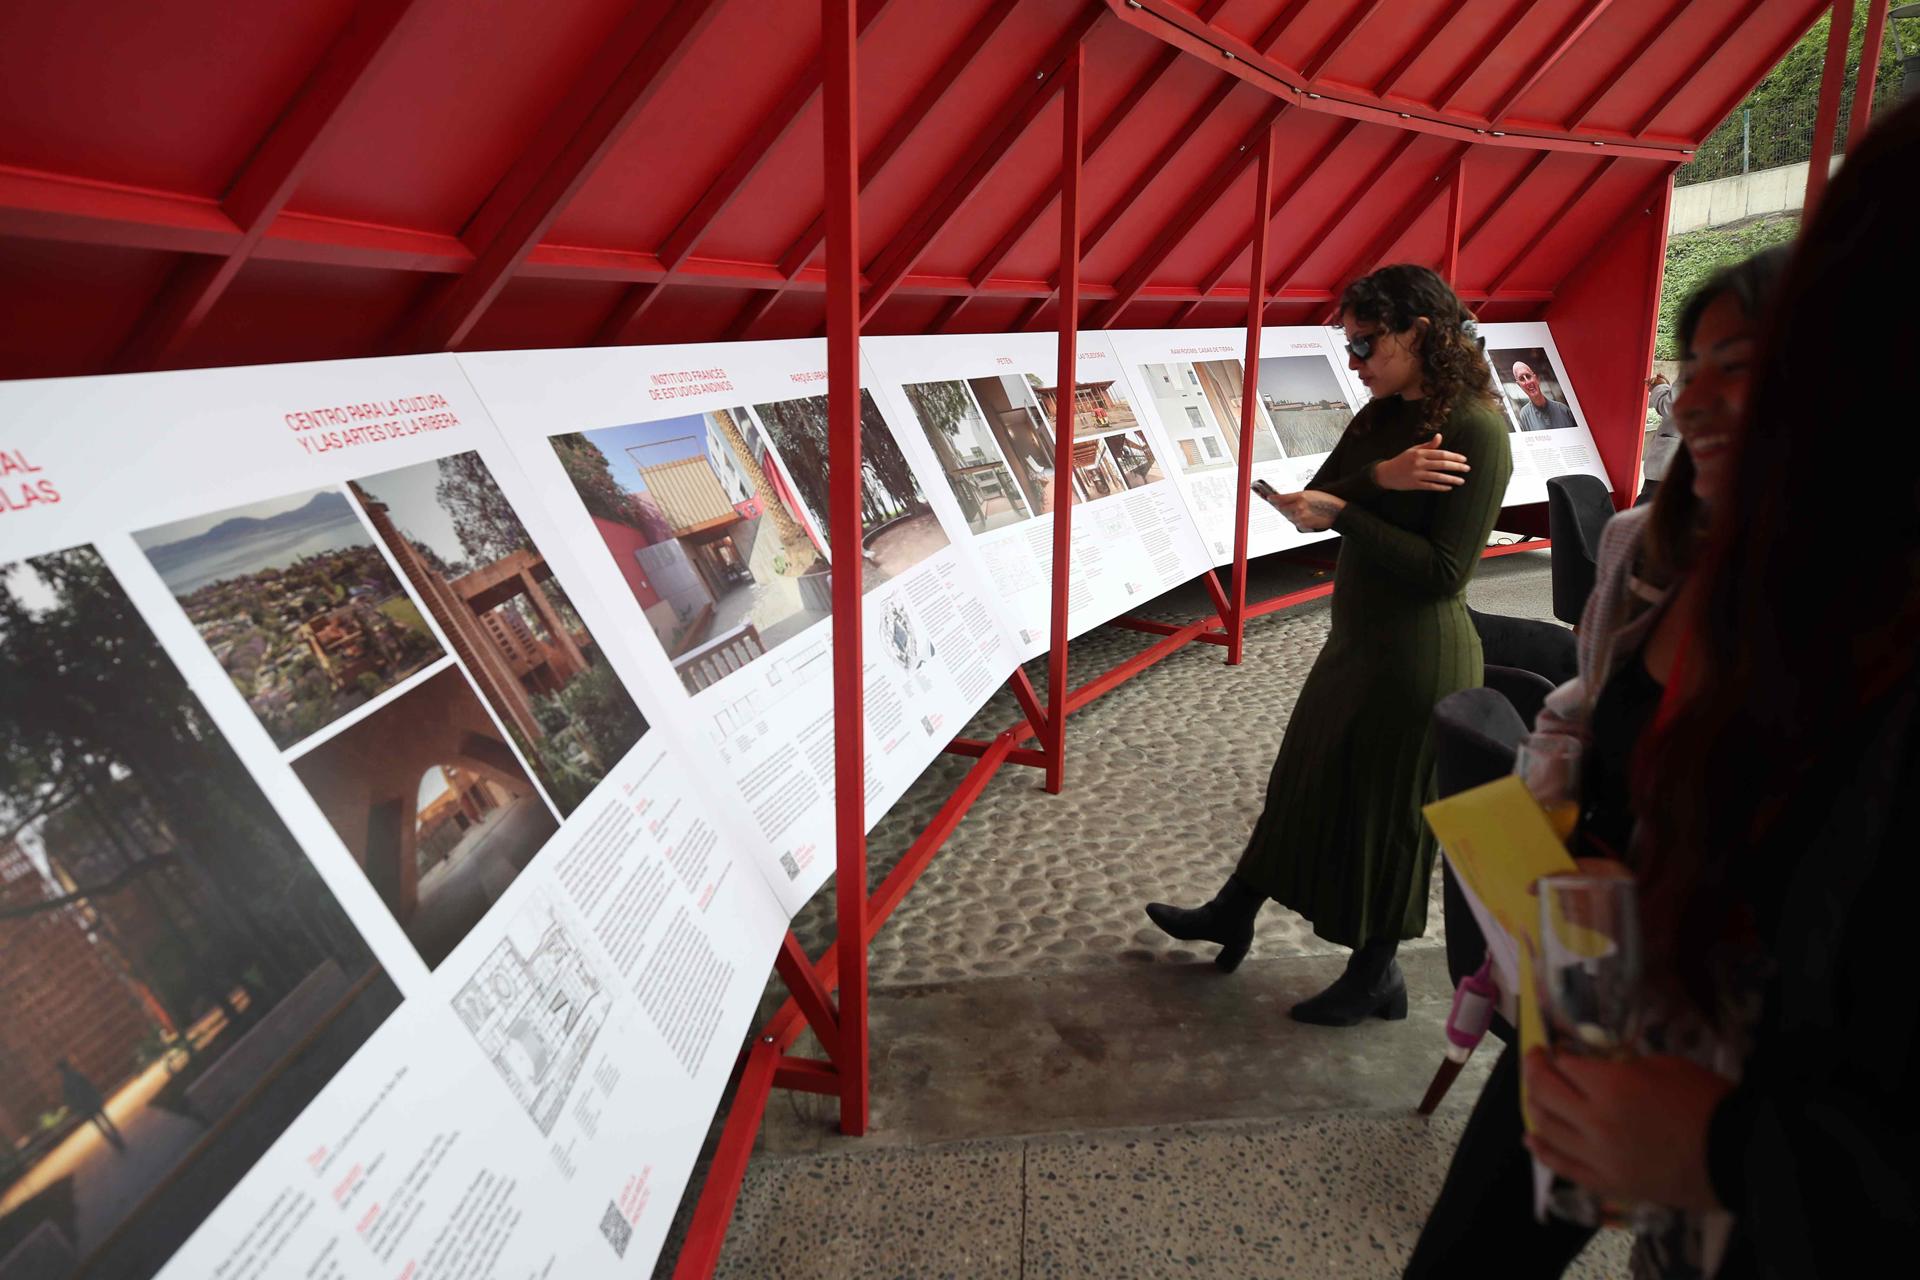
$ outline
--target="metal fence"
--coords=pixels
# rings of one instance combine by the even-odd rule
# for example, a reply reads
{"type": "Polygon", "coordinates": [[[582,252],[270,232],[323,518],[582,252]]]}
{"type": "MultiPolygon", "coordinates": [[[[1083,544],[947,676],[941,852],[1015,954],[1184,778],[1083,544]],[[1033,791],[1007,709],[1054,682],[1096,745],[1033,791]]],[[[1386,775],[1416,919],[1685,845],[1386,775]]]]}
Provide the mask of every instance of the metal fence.
{"type": "MultiPolygon", "coordinates": [[[[1738,109],[1697,147],[1694,159],[1676,170],[1676,187],[1802,162],[1812,157],[1818,101],[1810,100],[1780,104],[1757,111],[1749,106],[1738,109]]],[[[1844,90],[1834,149],[1836,155],[1844,152],[1853,96],[1850,85],[1844,90]]]]}

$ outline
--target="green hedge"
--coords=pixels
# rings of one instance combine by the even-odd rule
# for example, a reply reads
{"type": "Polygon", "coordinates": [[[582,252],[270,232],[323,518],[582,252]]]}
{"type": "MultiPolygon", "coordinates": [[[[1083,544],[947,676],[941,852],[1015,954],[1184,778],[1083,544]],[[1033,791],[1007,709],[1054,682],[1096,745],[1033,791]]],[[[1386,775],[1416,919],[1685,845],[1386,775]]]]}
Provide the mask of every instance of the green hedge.
{"type": "MultiPolygon", "coordinates": [[[[1696,150],[1695,160],[1676,171],[1676,184],[1683,186],[1742,172],[1742,114],[1746,109],[1752,112],[1750,169],[1754,171],[1803,161],[1811,157],[1815,118],[1831,17],[1823,14],[1806,34],[1696,150]]],[[[1835,150],[1843,150],[1854,85],[1864,45],[1868,0],[1856,0],[1835,150]]],[[[1901,72],[1891,19],[1885,33],[1875,84],[1875,106],[1883,111],[1898,100],[1901,72]]],[[[1903,35],[1920,29],[1920,21],[1907,20],[1903,35]]]]}
{"type": "Polygon", "coordinates": [[[1678,359],[1674,328],[1676,318],[1687,297],[1720,267],[1739,260],[1768,247],[1791,240],[1798,230],[1798,213],[1788,212],[1727,226],[1673,235],[1669,239],[1663,280],[1656,351],[1657,359],[1678,359]]]}

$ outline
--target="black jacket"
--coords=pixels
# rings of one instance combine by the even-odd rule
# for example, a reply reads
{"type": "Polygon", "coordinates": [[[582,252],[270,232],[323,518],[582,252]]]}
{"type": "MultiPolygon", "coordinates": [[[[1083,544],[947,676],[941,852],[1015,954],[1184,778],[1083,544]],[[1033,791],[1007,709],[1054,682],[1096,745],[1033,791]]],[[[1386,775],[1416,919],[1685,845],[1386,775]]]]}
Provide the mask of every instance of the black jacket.
{"type": "Polygon", "coordinates": [[[1759,861],[1750,892],[1756,922],[1775,964],[1744,1080],[1716,1111],[1709,1133],[1709,1168],[1718,1197],[1738,1214],[1737,1238],[1721,1276],[1813,1277],[1869,1275],[1911,1251],[1920,1236],[1920,1064],[1916,1060],[1920,981],[1911,964],[1920,896],[1920,712],[1912,679],[1859,742],[1829,744],[1828,783],[1808,788],[1801,822],[1789,822],[1782,855],[1759,861]]]}

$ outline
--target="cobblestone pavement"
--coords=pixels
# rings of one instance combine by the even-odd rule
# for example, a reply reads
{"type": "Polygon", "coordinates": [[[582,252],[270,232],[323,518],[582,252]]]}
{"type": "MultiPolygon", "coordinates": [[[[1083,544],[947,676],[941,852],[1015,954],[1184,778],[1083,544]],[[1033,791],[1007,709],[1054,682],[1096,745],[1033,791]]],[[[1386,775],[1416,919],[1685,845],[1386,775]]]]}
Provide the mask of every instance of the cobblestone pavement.
{"type": "MultiPolygon", "coordinates": [[[[1068,1134],[1012,1116],[981,1114],[974,1142],[826,1142],[817,1155],[757,1153],[745,1182],[719,1270],[725,1276],[1131,1276],[1192,1275],[1359,1276],[1396,1274],[1436,1188],[1473,1094],[1467,1083],[1428,1127],[1397,1094],[1325,1110],[1293,1104],[1268,1120],[1136,1127],[1144,1121],[1120,1113],[1068,1134]]],[[[1180,977],[1165,965],[1201,961],[1213,949],[1180,944],[1150,928],[1141,910],[1146,901],[1203,902],[1226,876],[1256,816],[1268,771],[1301,685],[1326,637],[1329,610],[1323,599],[1250,623],[1243,666],[1228,668],[1218,646],[1192,644],[1092,704],[1069,721],[1066,792],[1045,796],[1035,769],[1003,766],[874,941],[869,964],[876,1007],[920,1000],[927,985],[1031,979],[1040,999],[1115,970],[1180,977]]],[[[876,827],[869,840],[870,882],[877,885],[952,793],[972,761],[942,756],[876,827]]],[[[1542,550],[1484,562],[1468,595],[1480,610],[1549,618],[1548,554],[1542,550]]],[[[1268,976],[1335,963],[1307,958],[1341,950],[1318,940],[1301,918],[1270,904],[1262,916],[1251,963],[1268,976]]],[[[1149,635],[1103,626],[1072,642],[1068,682],[1077,685],[1154,643],[1149,635]]],[[[1381,1025],[1361,1053],[1406,1055],[1416,1073],[1437,1049],[1439,1012],[1420,1023],[1381,1025]]],[[[834,935],[831,882],[793,921],[807,952],[818,956],[834,935]]],[[[1303,566],[1256,562],[1248,582],[1252,600],[1325,580],[1303,566]]],[[[1178,623],[1211,611],[1202,588],[1192,583],[1141,608],[1141,615],[1178,623]]],[[[829,1100],[779,1094],[784,1124],[832,1129],[829,1100]]],[[[989,738],[1022,717],[1004,690],[977,715],[967,734],[989,738]]],[[[1623,1274],[1625,1238],[1608,1237],[1570,1275],[1623,1274]]],[[[697,1190],[683,1202],[656,1276],[668,1275],[697,1190]]],[[[909,1122],[913,1089],[892,1083],[887,1105],[896,1125],[909,1122]]],[[[1438,877],[1428,933],[1410,951],[1440,945],[1438,877]]],[[[1315,1064],[1291,1051],[1280,1080],[1304,1079],[1315,1064]]],[[[1249,1034],[1224,1023],[1206,1031],[1233,1044],[1249,1034]]],[[[1352,1052],[1358,1045],[1333,1041],[1300,1054],[1352,1052]]],[[[785,996],[770,978],[763,1016],[785,996]]],[[[1044,698],[1045,660],[1027,668],[1044,698]]]]}
{"type": "MultiPolygon", "coordinates": [[[[1208,899],[1228,874],[1258,813],[1266,780],[1298,692],[1327,635],[1328,605],[1324,599],[1249,623],[1243,665],[1229,668],[1218,646],[1191,644],[1069,718],[1066,789],[1056,797],[1039,790],[1037,769],[1004,765],[875,940],[869,956],[872,986],[1024,973],[1057,972],[1115,963],[1186,962],[1213,950],[1173,941],[1147,923],[1141,908],[1151,899],[1193,905],[1208,899]]],[[[870,877],[876,885],[963,779],[971,760],[945,756],[930,767],[870,835],[870,877]]],[[[1548,618],[1547,552],[1488,560],[1469,591],[1477,608],[1548,618]]],[[[1100,626],[1070,645],[1069,684],[1077,685],[1151,645],[1152,636],[1100,626]]],[[[1254,955],[1270,957],[1333,952],[1299,916],[1270,903],[1261,916],[1254,955]]],[[[809,954],[818,955],[833,935],[831,881],[793,922],[809,954]]],[[[1248,595],[1257,600],[1324,579],[1298,566],[1255,564],[1248,595]]],[[[1141,615],[1178,623],[1202,614],[1205,592],[1191,584],[1154,601],[1141,615]]],[[[987,738],[1022,718],[1011,695],[1002,690],[975,718],[967,733],[987,738]]],[[[1428,936],[1415,946],[1438,944],[1439,880],[1435,877],[1428,936]]],[[[1044,659],[1028,665],[1029,675],[1044,695],[1046,671],[1044,659]]]]}

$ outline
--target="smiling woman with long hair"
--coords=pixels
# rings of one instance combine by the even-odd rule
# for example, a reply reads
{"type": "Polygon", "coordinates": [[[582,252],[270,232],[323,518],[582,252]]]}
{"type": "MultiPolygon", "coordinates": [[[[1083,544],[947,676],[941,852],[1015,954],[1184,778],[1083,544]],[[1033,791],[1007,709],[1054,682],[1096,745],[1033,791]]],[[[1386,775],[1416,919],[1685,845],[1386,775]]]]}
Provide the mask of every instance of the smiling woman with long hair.
{"type": "MultiPolygon", "coordinates": [[[[1462,1259],[1499,1258],[1503,1276],[1557,1277],[1585,1237],[1565,1224],[1534,1228],[1516,1097],[1524,1079],[1531,1155],[1607,1202],[1676,1210],[1635,1249],[1635,1277],[1810,1277],[1876,1275],[1910,1252],[1920,1224],[1920,996],[1908,952],[1920,882],[1914,827],[1920,765],[1920,437],[1900,425],[1905,397],[1889,380],[1833,376],[1867,354],[1920,352],[1920,257],[1913,252],[1913,211],[1920,206],[1920,101],[1878,124],[1848,157],[1795,248],[1756,337],[1726,343],[1739,372],[1743,423],[1710,413],[1711,385],[1728,388],[1732,369],[1711,367],[1740,309],[1725,291],[1693,313],[1688,349],[1694,372],[1675,404],[1696,491],[1709,500],[1710,523],[1670,606],[1664,687],[1642,702],[1648,727],[1610,771],[1629,869],[1637,881],[1648,980],[1639,995],[1637,1052],[1607,1059],[1534,1049],[1516,1081],[1509,1056],[1496,1067],[1406,1276],[1458,1275],[1462,1259]],[[1828,481],[1847,446],[1864,446],[1871,463],[1828,481]],[[1467,1150],[1495,1145],[1504,1127],[1507,1175],[1467,1150]]],[[[1644,651],[1649,673],[1660,675],[1656,628],[1644,651]]]]}
{"type": "Polygon", "coordinates": [[[1689,632],[1676,665],[1669,719],[1650,739],[1634,771],[1641,892],[1653,999],[1680,1004],[1725,1027],[1729,995],[1755,966],[1766,976],[1738,1085],[1681,1058],[1657,1054],[1606,1063],[1535,1054],[1526,1065],[1534,1150],[1548,1166],[1609,1198],[1732,1212],[1738,1220],[1721,1275],[1869,1275],[1911,1250],[1920,1221],[1920,1123],[1911,1092],[1920,1074],[1920,999],[1907,952],[1919,882],[1913,807],[1920,790],[1920,462],[1913,430],[1875,426],[1911,413],[1898,389],[1882,379],[1832,377],[1868,352],[1920,352],[1920,317],[1908,301],[1920,287],[1912,218],[1920,203],[1920,102],[1909,102],[1851,151],[1798,244],[1756,366],[1749,427],[1726,460],[1733,503],[1718,511],[1687,608],[1689,632]],[[1835,466],[1840,426],[1863,430],[1871,464],[1848,472],[1841,520],[1821,476],[1835,466]]]}
{"type": "Polygon", "coordinates": [[[1327,991],[1292,1007],[1296,1020],[1339,1026],[1406,1015],[1407,988],[1394,958],[1398,943],[1425,931],[1434,846],[1419,811],[1432,794],[1431,714],[1440,697],[1483,682],[1482,651],[1462,598],[1497,516],[1511,470],[1507,427],[1496,406],[1490,372],[1465,306],[1437,274],[1420,266],[1386,267],[1348,286],[1340,302],[1351,367],[1373,393],[1304,491],[1270,500],[1300,529],[1341,533],[1330,635],[1300,694],[1268,783],[1266,804],[1233,874],[1209,904],[1189,909],[1150,903],[1147,915],[1172,937],[1219,943],[1218,967],[1231,972],[1248,952],[1259,907],[1270,897],[1307,917],[1319,937],[1354,949],[1346,971],[1327,991]]]}

